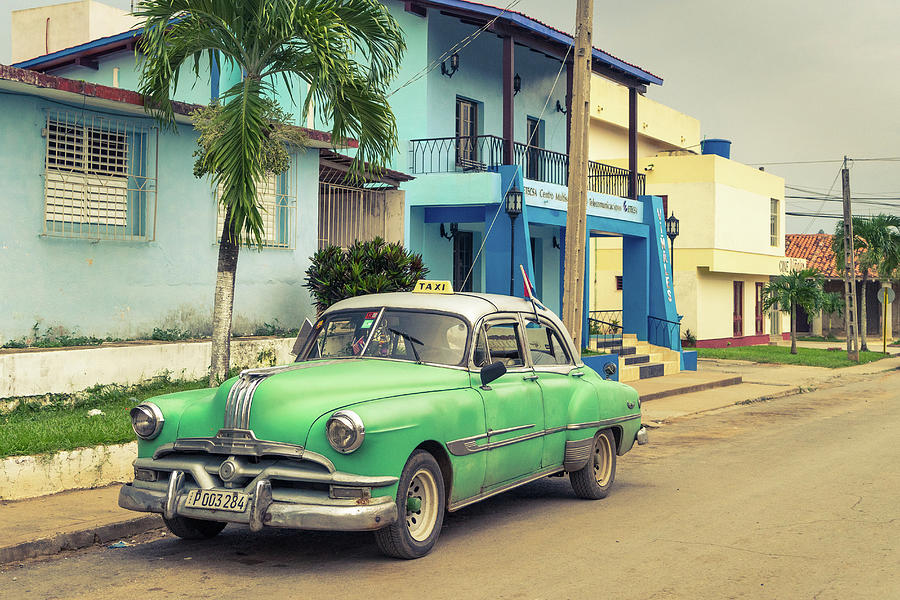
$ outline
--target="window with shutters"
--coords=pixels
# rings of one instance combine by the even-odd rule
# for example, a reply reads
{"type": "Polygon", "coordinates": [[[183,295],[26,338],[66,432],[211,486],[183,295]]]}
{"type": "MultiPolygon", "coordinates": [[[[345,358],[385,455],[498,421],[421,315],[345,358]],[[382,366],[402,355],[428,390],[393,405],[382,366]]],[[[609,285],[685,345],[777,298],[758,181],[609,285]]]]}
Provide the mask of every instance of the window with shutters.
{"type": "MultiPolygon", "coordinates": [[[[257,185],[257,197],[263,224],[263,247],[270,248],[295,249],[296,213],[296,184],[292,180],[295,170],[292,168],[284,173],[277,175],[266,175],[257,185]]],[[[216,241],[220,240],[224,225],[225,212],[223,204],[219,201],[222,195],[222,185],[217,188],[216,198],[217,202],[216,241]]]]}
{"type": "Polygon", "coordinates": [[[150,241],[155,237],[156,184],[156,145],[157,129],[152,126],[85,112],[50,111],[42,132],[46,145],[44,180],[45,184],[43,235],[101,240],[150,241]]]}

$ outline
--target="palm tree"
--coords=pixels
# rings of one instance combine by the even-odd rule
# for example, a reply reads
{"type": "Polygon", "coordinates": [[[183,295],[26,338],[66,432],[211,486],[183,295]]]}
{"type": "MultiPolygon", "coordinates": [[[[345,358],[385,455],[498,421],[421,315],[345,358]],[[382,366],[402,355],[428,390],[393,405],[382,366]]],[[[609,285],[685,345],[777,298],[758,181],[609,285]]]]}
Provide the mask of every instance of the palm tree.
{"type": "Polygon", "coordinates": [[[817,269],[809,268],[801,270],[793,270],[788,273],[777,277],[765,285],[762,292],[763,310],[767,311],[773,307],[784,312],[790,311],[791,354],[797,354],[796,335],[796,312],[797,306],[803,307],[807,314],[812,315],[822,307],[824,278],[817,269]]]}
{"type": "Polygon", "coordinates": [[[199,76],[201,61],[208,61],[210,70],[224,64],[242,73],[243,79],[221,94],[221,136],[205,149],[205,170],[220,189],[226,219],[220,239],[213,316],[213,335],[210,385],[217,385],[226,375],[229,364],[231,324],[238,251],[241,245],[262,246],[264,230],[256,190],[264,171],[261,152],[270,131],[265,115],[275,95],[274,82],[280,80],[293,98],[300,81],[305,82],[306,93],[302,109],[305,115],[311,106],[332,120],[332,140],[359,139],[354,169],[365,162],[376,172],[389,160],[397,146],[396,122],[386,98],[386,89],[398,71],[405,46],[402,30],[378,0],[142,0],[134,14],[143,18],[143,35],[138,48],[143,55],[139,90],[146,98],[147,110],[165,126],[175,129],[171,97],[181,70],[186,66],[199,76]]]}
{"type": "MultiPolygon", "coordinates": [[[[854,247],[859,250],[858,261],[861,278],[861,288],[859,304],[859,316],[861,340],[860,350],[867,351],[867,284],[871,270],[876,270],[881,281],[890,280],[900,264],[900,217],[886,214],[879,214],[873,216],[852,218],[854,238],[854,247]]],[[[839,270],[843,270],[843,261],[838,262],[838,257],[844,253],[843,235],[843,221],[838,221],[832,241],[832,245],[839,270]]]]}

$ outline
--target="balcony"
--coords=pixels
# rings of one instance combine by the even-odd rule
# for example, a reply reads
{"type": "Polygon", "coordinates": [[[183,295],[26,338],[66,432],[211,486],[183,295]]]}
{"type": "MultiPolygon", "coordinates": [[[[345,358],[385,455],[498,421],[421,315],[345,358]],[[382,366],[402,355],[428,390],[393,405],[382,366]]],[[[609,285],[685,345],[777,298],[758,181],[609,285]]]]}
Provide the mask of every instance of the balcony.
{"type": "MultiPolygon", "coordinates": [[[[449,137],[410,140],[409,173],[416,175],[433,173],[476,172],[493,170],[503,164],[503,138],[491,134],[471,137],[449,137]]],[[[513,160],[522,170],[525,178],[564,186],[568,186],[568,155],[538,147],[530,146],[516,142],[513,146],[513,160]]],[[[589,160],[588,167],[588,187],[590,191],[628,198],[629,170],[589,160]]],[[[645,174],[638,174],[638,195],[643,195],[645,188],[645,174]]]]}

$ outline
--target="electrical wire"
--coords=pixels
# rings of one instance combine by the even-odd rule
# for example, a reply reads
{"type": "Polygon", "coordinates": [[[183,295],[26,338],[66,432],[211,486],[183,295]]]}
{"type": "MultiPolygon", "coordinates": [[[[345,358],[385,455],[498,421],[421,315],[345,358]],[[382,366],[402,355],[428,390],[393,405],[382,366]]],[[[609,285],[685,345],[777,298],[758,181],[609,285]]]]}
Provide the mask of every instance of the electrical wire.
{"type": "Polygon", "coordinates": [[[392,95],[424,77],[447,59],[451,55],[463,49],[469,45],[483,33],[493,27],[494,23],[522,0],[512,0],[502,11],[476,31],[470,34],[455,44],[424,68],[415,74],[407,81],[386,95],[389,99],[392,95]]]}

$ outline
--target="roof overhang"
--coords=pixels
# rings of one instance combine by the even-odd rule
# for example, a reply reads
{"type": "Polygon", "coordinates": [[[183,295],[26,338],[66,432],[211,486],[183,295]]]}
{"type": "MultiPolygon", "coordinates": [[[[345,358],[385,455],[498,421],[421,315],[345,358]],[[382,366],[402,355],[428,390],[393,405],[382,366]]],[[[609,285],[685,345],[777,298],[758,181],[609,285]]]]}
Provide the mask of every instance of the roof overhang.
{"type": "MultiPolygon", "coordinates": [[[[138,92],[59,77],[26,69],[0,64],[0,90],[37,96],[80,108],[87,107],[144,117],[148,116],[144,108],[144,97],[138,92]]],[[[312,129],[298,127],[306,136],[308,140],[307,145],[312,148],[357,147],[359,141],[350,139],[339,145],[333,144],[329,133],[312,129]]],[[[190,114],[201,105],[172,101],[176,122],[187,124],[191,123],[190,114]]]]}
{"type": "MultiPolygon", "coordinates": [[[[461,19],[465,23],[480,27],[487,25],[491,20],[497,19],[489,29],[498,35],[514,37],[517,44],[536,50],[558,60],[563,60],[574,43],[574,39],[569,35],[521,13],[487,5],[461,0],[408,0],[406,9],[411,10],[432,8],[438,10],[443,14],[461,19]]],[[[592,57],[592,68],[593,72],[627,86],[636,88],[643,93],[649,84],[662,85],[663,79],[639,67],[626,62],[600,49],[593,48],[592,57]]]]}
{"type": "Polygon", "coordinates": [[[15,67],[34,70],[41,72],[69,65],[77,65],[97,69],[97,58],[104,55],[124,51],[133,51],[138,38],[142,35],[143,29],[137,28],[125,32],[100,38],[81,44],[27,60],[14,63],[15,67]]]}
{"type": "MultiPolygon", "coordinates": [[[[319,150],[320,180],[336,183],[344,180],[349,172],[354,159],[349,156],[327,149],[319,150]]],[[[390,169],[384,168],[379,171],[371,171],[368,163],[364,163],[360,175],[363,184],[371,184],[396,188],[402,183],[414,179],[411,175],[390,169]]]]}

